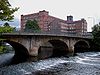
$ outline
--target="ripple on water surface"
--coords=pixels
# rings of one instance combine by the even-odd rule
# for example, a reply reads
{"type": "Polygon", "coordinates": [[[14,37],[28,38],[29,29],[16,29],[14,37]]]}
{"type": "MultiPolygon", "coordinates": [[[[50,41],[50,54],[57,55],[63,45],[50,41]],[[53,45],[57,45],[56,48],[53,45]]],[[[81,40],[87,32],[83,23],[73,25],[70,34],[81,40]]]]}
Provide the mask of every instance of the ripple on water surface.
{"type": "Polygon", "coordinates": [[[30,62],[22,63],[15,65],[8,66],[0,68],[0,75],[36,75],[34,74],[38,72],[43,73],[38,75],[48,75],[47,72],[51,74],[52,75],[100,75],[100,61],[98,59],[100,58],[98,58],[100,54],[98,51],[98,53],[94,53],[90,52],[91,53],[86,52],[88,53],[78,53],[78,56],[66,58],[67,57],[55,58],[51,58],[43,60],[42,60],[35,62],[30,62]]]}

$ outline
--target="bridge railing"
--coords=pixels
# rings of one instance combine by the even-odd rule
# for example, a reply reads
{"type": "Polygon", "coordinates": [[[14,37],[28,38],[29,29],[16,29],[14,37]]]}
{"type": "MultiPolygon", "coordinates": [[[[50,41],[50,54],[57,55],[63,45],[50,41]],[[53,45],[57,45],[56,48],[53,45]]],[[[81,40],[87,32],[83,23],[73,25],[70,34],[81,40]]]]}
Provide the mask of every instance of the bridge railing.
{"type": "MultiPolygon", "coordinates": [[[[46,32],[43,31],[39,32],[41,31],[37,32],[27,32],[17,31],[9,34],[16,35],[49,35],[58,36],[62,36],[75,37],[88,38],[92,38],[92,34],[87,32],[88,33],[73,33],[59,32],[52,32],[46,31],[48,32],[44,31],[46,32]]],[[[8,34],[10,33],[5,33],[8,34]]]]}

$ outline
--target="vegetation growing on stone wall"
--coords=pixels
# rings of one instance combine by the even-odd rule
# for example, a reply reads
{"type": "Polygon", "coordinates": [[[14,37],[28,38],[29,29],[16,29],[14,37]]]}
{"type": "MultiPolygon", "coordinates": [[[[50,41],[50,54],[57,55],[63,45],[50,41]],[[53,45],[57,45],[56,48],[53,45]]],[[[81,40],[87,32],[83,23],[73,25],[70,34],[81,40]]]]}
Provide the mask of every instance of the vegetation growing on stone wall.
{"type": "Polygon", "coordinates": [[[37,21],[36,20],[30,21],[32,20],[27,20],[24,31],[27,32],[40,32],[40,28],[37,21]]]}

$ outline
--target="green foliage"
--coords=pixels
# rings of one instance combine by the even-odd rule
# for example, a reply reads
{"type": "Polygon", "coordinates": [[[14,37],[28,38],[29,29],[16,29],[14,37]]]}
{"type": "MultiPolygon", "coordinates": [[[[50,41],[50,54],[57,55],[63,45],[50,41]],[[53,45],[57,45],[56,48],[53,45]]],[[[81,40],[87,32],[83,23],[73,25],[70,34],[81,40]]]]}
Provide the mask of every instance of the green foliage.
{"type": "Polygon", "coordinates": [[[5,52],[6,52],[6,47],[4,46],[0,46],[0,54],[1,54],[5,52]]]}
{"type": "Polygon", "coordinates": [[[100,46],[100,24],[96,24],[98,25],[94,25],[94,27],[92,29],[93,41],[96,45],[100,46]]]}
{"type": "Polygon", "coordinates": [[[6,51],[6,47],[5,47],[3,42],[1,41],[4,41],[0,39],[0,54],[5,52],[6,51]]]}
{"type": "Polygon", "coordinates": [[[2,26],[0,26],[0,33],[10,33],[14,31],[15,29],[16,28],[12,27],[7,23],[6,23],[2,26]]]}
{"type": "Polygon", "coordinates": [[[39,25],[38,27],[38,22],[36,20],[30,21],[32,20],[28,20],[26,23],[24,31],[27,32],[39,32],[40,30],[39,25]]]}
{"type": "Polygon", "coordinates": [[[10,52],[14,50],[12,46],[11,45],[7,45],[7,43],[3,41],[6,39],[0,39],[0,54],[6,53],[10,52]]]}
{"type": "MultiPolygon", "coordinates": [[[[0,33],[9,33],[14,31],[15,29],[16,28],[12,27],[6,22],[3,26],[0,26],[0,33]]],[[[0,38],[0,54],[3,53],[7,52],[7,49],[5,45],[2,45],[1,41],[2,43],[3,39],[4,41],[5,39],[0,38]]]]}
{"type": "Polygon", "coordinates": [[[13,19],[14,17],[13,13],[19,9],[20,8],[12,8],[8,0],[0,0],[0,20],[5,21],[9,21],[13,19]]]}

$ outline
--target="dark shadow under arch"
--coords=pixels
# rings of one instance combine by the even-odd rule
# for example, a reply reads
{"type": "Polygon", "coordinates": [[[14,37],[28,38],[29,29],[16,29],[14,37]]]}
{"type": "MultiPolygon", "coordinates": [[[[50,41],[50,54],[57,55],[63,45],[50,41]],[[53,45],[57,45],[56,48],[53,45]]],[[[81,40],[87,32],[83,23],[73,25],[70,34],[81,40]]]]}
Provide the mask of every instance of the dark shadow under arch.
{"type": "Polygon", "coordinates": [[[43,58],[56,57],[67,56],[68,51],[68,47],[66,43],[60,40],[49,40],[48,43],[49,41],[49,46],[45,45],[46,46],[41,46],[38,51],[39,57],[40,58],[42,59],[43,58]]]}
{"type": "Polygon", "coordinates": [[[53,48],[53,52],[52,56],[55,57],[67,56],[68,50],[68,46],[66,45],[67,44],[62,41],[58,40],[50,40],[49,42],[52,44],[53,48]]]}
{"type": "Polygon", "coordinates": [[[84,41],[78,41],[74,46],[74,53],[81,52],[85,52],[89,51],[89,47],[90,48],[88,43],[84,41]]]}
{"type": "Polygon", "coordinates": [[[14,57],[12,58],[11,63],[12,64],[16,64],[24,62],[28,60],[29,56],[28,50],[21,44],[20,43],[8,40],[4,40],[3,42],[9,43],[11,45],[15,51],[14,57]]]}
{"type": "Polygon", "coordinates": [[[49,42],[45,42],[47,43],[43,43],[39,48],[38,53],[38,59],[43,59],[48,58],[52,56],[53,47],[52,46],[49,42]]]}

